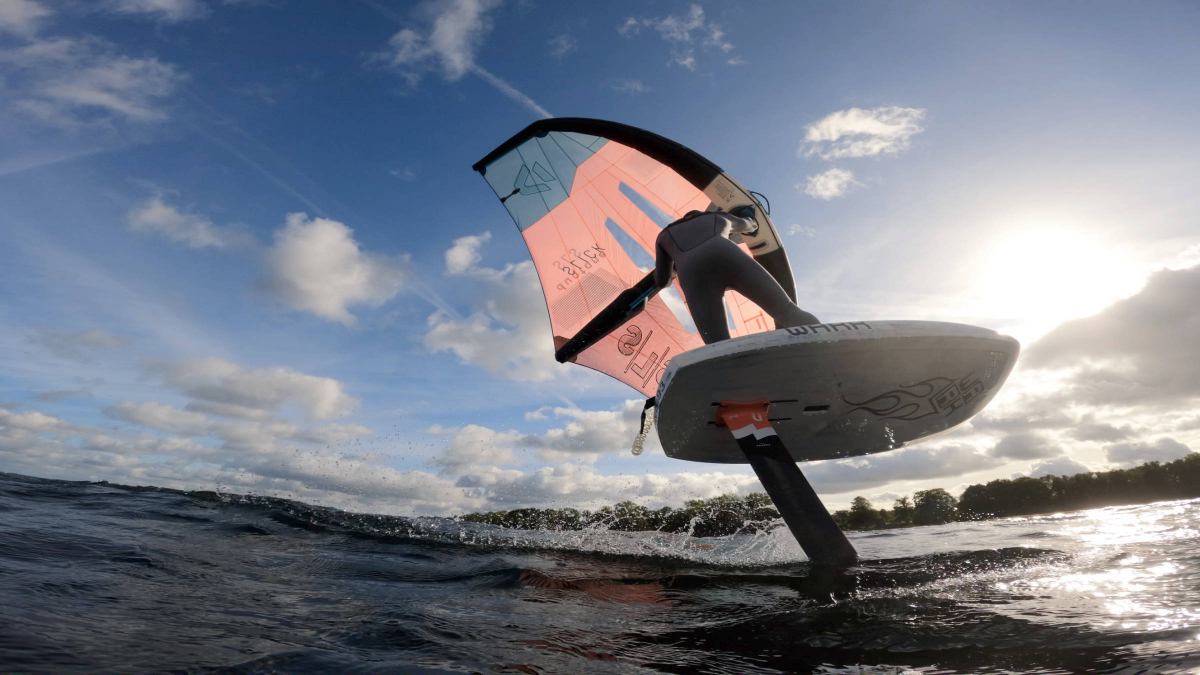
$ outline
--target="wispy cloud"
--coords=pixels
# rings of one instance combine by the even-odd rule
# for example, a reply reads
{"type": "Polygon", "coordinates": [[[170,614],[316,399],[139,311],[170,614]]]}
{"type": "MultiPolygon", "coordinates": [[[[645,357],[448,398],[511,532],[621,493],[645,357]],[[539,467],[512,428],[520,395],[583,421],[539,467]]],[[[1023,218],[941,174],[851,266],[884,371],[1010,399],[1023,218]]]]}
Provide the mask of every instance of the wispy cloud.
{"type": "Polygon", "coordinates": [[[853,186],[862,184],[855,181],[853,171],[839,168],[833,168],[826,171],[813,175],[808,176],[805,185],[796,185],[797,189],[802,189],[804,193],[818,199],[829,200],[843,195],[853,186]]]}
{"type": "Polygon", "coordinates": [[[390,175],[406,182],[410,182],[416,179],[416,173],[408,167],[404,167],[400,169],[393,169],[389,171],[390,175]]]}
{"type": "Polygon", "coordinates": [[[32,0],[0,0],[0,32],[6,32],[14,34],[27,36],[36,33],[43,19],[51,15],[53,11],[44,5],[32,0]]]}
{"type": "Polygon", "coordinates": [[[576,40],[568,34],[561,34],[548,41],[551,56],[560,59],[575,49],[577,45],[576,40]]]}
{"type": "Polygon", "coordinates": [[[909,148],[912,136],[924,130],[921,123],[927,113],[925,109],[897,107],[893,106],[866,110],[855,108],[835,112],[807,126],[804,140],[797,154],[806,157],[816,155],[826,160],[875,156],[883,154],[897,154],[909,148]]]}
{"type": "Polygon", "coordinates": [[[14,109],[45,124],[69,128],[106,127],[118,122],[146,124],[164,121],[169,117],[163,103],[187,77],[174,66],[154,58],[132,58],[119,53],[112,45],[97,38],[56,38],[36,39],[20,47],[0,51],[0,67],[19,77],[9,80],[6,97],[14,109]]]}
{"type": "Polygon", "coordinates": [[[159,236],[194,249],[212,248],[221,249],[248,246],[254,240],[242,229],[235,226],[219,226],[203,215],[183,212],[164,201],[162,194],[156,194],[129,212],[126,220],[131,231],[159,236]]]}
{"type": "Polygon", "coordinates": [[[426,73],[437,70],[446,81],[455,82],[468,73],[476,75],[508,97],[546,119],[553,116],[531,98],[488,70],[477,64],[475,55],[493,25],[488,12],[500,5],[500,0],[436,0],[421,5],[418,10],[418,27],[405,27],[391,37],[387,49],[375,56],[401,75],[414,88],[426,73]]]}
{"type": "Polygon", "coordinates": [[[122,349],[129,345],[129,341],[100,328],[76,332],[69,332],[44,330],[35,332],[28,337],[29,342],[44,347],[60,358],[87,363],[96,352],[110,350],[122,349]]]}
{"type": "MultiPolygon", "coordinates": [[[[690,70],[695,70],[697,64],[695,49],[697,45],[705,49],[716,49],[723,53],[729,53],[735,46],[726,40],[724,32],[719,24],[707,20],[701,6],[692,3],[685,15],[669,15],[663,18],[653,17],[628,17],[616,30],[622,37],[631,38],[637,35],[645,28],[656,31],[670,47],[670,57],[668,63],[682,66],[690,70]]],[[[739,65],[735,61],[739,57],[732,57],[726,61],[731,65],[739,65]]]]}
{"type": "Polygon", "coordinates": [[[631,94],[640,94],[649,91],[649,87],[644,84],[641,80],[633,79],[622,79],[615,80],[608,85],[609,88],[619,93],[631,94]]]}
{"type": "Polygon", "coordinates": [[[194,19],[203,18],[209,15],[211,10],[202,0],[109,0],[105,4],[107,8],[114,12],[132,15],[143,15],[167,23],[174,23],[194,19]]]}
{"type": "Polygon", "coordinates": [[[531,98],[508,83],[480,66],[474,65],[471,70],[474,74],[490,84],[506,96],[544,118],[553,118],[552,114],[531,98]]]}
{"type": "Polygon", "coordinates": [[[74,398],[90,398],[94,395],[91,390],[87,388],[69,390],[53,390],[39,393],[34,396],[34,399],[40,402],[53,403],[74,398]]]}

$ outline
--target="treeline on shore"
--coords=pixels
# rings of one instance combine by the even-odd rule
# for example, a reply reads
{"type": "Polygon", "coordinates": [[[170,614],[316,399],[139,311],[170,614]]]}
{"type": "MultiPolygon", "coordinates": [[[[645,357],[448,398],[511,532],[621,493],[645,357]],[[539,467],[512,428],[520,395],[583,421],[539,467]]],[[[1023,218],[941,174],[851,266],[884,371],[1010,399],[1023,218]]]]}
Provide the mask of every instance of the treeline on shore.
{"type": "MultiPolygon", "coordinates": [[[[866,497],[855,497],[849,509],[833,512],[833,518],[845,530],[870,530],[1027,515],[1200,497],[1200,453],[1195,453],[1168,463],[1151,462],[1129,469],[1082,473],[1069,476],[1020,477],[969,486],[958,500],[941,487],[897,499],[891,508],[876,509],[866,497]]],[[[629,501],[591,511],[572,509],[522,509],[463,515],[462,520],[518,529],[577,530],[593,527],[622,531],[655,530],[704,537],[756,532],[770,528],[779,515],[766,493],[754,493],[741,497],[729,494],[710,499],[687,501],[682,508],[651,509],[629,501]]]]}

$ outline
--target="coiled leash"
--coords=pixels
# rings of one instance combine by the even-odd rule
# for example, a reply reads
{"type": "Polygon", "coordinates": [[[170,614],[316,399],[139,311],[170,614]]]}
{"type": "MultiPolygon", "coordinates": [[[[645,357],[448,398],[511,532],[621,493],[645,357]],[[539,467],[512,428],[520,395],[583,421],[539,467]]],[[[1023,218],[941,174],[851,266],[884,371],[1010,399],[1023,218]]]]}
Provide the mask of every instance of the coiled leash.
{"type": "Polygon", "coordinates": [[[632,454],[636,456],[643,452],[643,444],[652,424],[653,417],[646,413],[656,405],[656,397],[651,397],[646,400],[641,416],[640,430],[635,439],[632,446],[632,454]]]}

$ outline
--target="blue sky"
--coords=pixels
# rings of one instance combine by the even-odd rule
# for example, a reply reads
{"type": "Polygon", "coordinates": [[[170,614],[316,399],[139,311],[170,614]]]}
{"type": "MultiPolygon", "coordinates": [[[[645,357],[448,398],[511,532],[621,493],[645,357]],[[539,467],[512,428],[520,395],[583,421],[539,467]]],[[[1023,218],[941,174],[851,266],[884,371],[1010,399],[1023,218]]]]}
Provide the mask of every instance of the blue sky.
{"type": "Polygon", "coordinates": [[[803,306],[824,319],[910,318],[961,321],[1004,330],[1022,339],[1028,358],[984,417],[937,442],[858,461],[810,465],[806,470],[833,507],[860,493],[881,501],[928,486],[953,487],[1018,473],[1070,472],[1178,456],[1200,446],[1195,342],[1200,254],[1197,126],[1200,10],[1188,3],[565,3],[465,0],[419,3],[192,0],[0,1],[0,470],[46,476],[270,493],[377,512],[436,513],[557,503],[592,506],[632,497],[652,505],[758,487],[748,468],[674,463],[653,446],[639,459],[627,454],[640,404],[630,388],[585,370],[553,364],[545,315],[521,239],[493,193],[469,165],[531,121],[548,114],[606,118],[653,130],[696,149],[769,198],[790,254],[803,306]],[[1154,338],[1117,338],[1132,325],[1154,338]]]}

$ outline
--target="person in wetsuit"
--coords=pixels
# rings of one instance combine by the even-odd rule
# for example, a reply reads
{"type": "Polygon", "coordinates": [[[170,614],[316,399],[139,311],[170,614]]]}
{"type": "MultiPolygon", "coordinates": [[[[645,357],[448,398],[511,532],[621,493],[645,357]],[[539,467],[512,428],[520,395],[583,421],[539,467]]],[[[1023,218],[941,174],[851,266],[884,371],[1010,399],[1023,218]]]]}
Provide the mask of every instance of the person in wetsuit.
{"type": "Polygon", "coordinates": [[[729,238],[732,233],[753,233],[758,229],[752,206],[735,208],[731,213],[693,211],[664,228],[657,238],[656,251],[655,284],[662,289],[670,285],[674,272],[678,277],[692,317],[703,340],[707,344],[730,338],[723,297],[727,289],[731,288],[753,302],[769,314],[779,328],[821,323],[816,317],[793,303],[781,286],[764,268],[729,238]]]}

